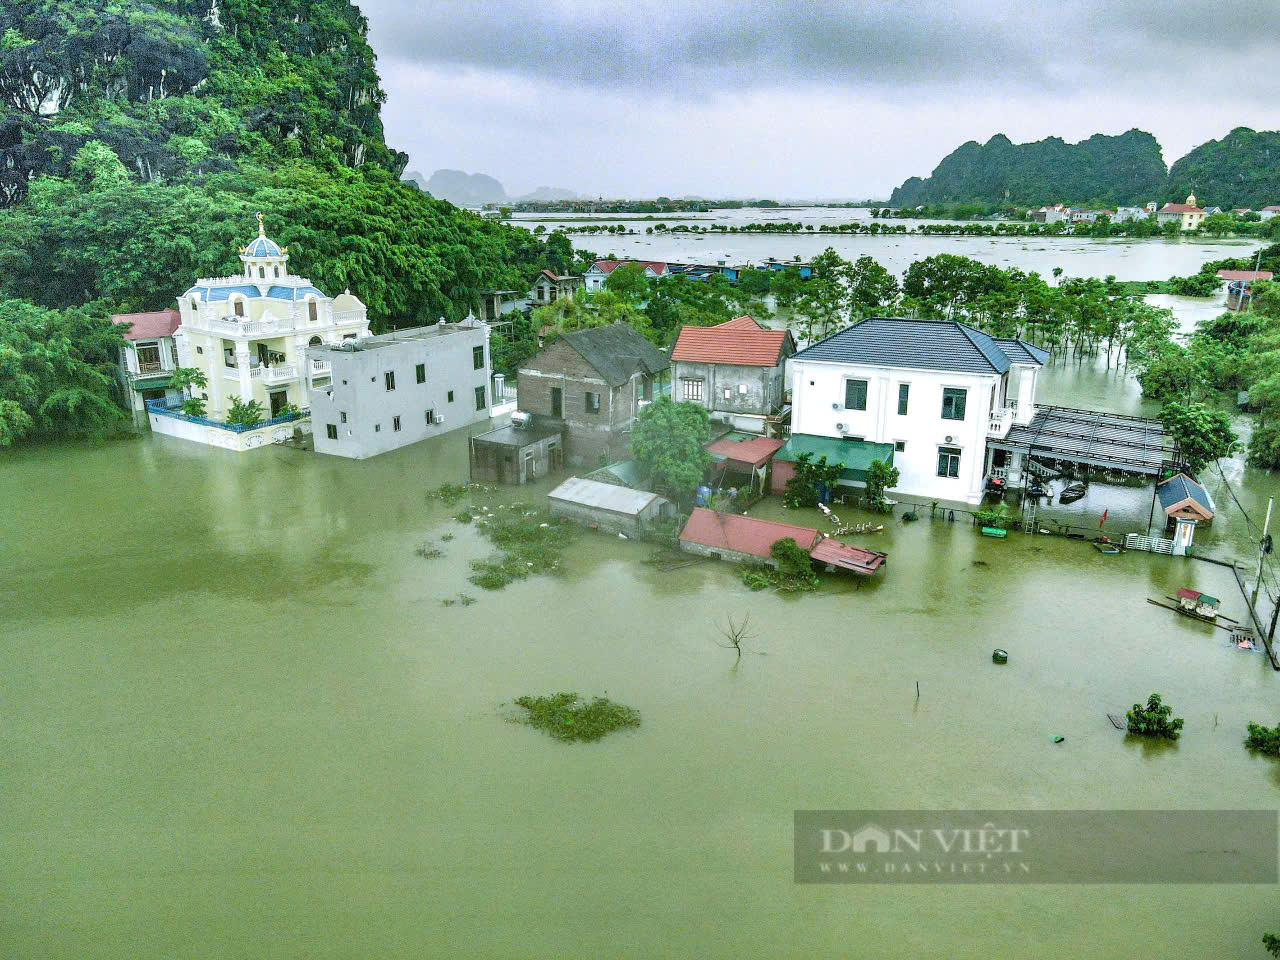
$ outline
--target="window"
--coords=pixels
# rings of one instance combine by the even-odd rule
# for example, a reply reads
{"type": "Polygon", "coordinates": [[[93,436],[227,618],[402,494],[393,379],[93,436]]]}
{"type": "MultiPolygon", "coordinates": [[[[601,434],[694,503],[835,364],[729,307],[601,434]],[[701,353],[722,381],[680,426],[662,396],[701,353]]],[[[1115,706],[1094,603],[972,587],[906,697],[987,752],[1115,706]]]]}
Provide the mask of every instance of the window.
{"type": "Polygon", "coordinates": [[[599,414],[600,410],[600,394],[588,390],[585,394],[585,404],[586,412],[590,414],[599,414]]]}
{"type": "Polygon", "coordinates": [[[309,346],[317,346],[322,345],[323,341],[319,336],[312,336],[309,341],[309,346]]]}
{"type": "Polygon", "coordinates": [[[380,431],[380,422],[379,424],[375,424],[375,433],[381,432],[380,431]]]}
{"type": "Polygon", "coordinates": [[[233,306],[235,316],[242,317],[245,315],[244,304],[244,300],[236,299],[233,306]]]}
{"type": "Polygon", "coordinates": [[[864,380],[846,380],[845,385],[845,409],[858,410],[866,410],[868,382],[864,380]]]}
{"type": "Polygon", "coordinates": [[[960,448],[948,447],[938,447],[938,468],[937,473],[938,477],[958,478],[961,452],[960,448]]]}
{"type": "Polygon", "coordinates": [[[338,440],[338,435],[337,426],[333,424],[326,424],[326,430],[327,438],[330,440],[338,440]]]}
{"type": "Polygon", "coordinates": [[[684,400],[702,401],[703,397],[703,391],[704,381],[701,379],[682,379],[682,395],[684,400]]]}
{"type": "Polygon", "coordinates": [[[274,277],[279,278],[280,274],[280,268],[278,265],[274,267],[274,277]]]}
{"type": "Polygon", "coordinates": [[[259,267],[259,278],[265,279],[265,270],[263,267],[259,267]]]}
{"type": "Polygon", "coordinates": [[[447,402],[452,403],[454,402],[454,391],[450,390],[447,394],[447,402]]]}
{"type": "Polygon", "coordinates": [[[434,411],[430,409],[425,411],[425,423],[428,425],[432,425],[435,421],[434,415],[434,411]]]}
{"type": "Polygon", "coordinates": [[[747,385],[741,383],[738,387],[738,393],[741,395],[746,395],[748,391],[747,390],[747,385]]]}
{"type": "Polygon", "coordinates": [[[904,383],[899,384],[898,399],[898,416],[906,416],[908,412],[910,384],[904,383]]]}
{"type": "Polygon", "coordinates": [[[344,411],[340,411],[340,422],[344,424],[347,423],[347,413],[344,411]]]}
{"type": "Polygon", "coordinates": [[[732,392],[731,388],[725,388],[723,394],[725,401],[730,400],[732,396],[732,392]]]}
{"type": "Polygon", "coordinates": [[[416,380],[417,384],[422,384],[426,382],[426,376],[425,363],[420,363],[416,365],[416,380]]]}
{"type": "Polygon", "coordinates": [[[192,300],[190,303],[192,311],[198,311],[198,301],[192,300]]]}
{"type": "Polygon", "coordinates": [[[486,401],[486,388],[483,386],[475,387],[476,411],[484,410],[487,406],[486,401]]]}
{"type": "Polygon", "coordinates": [[[204,354],[203,353],[203,347],[197,345],[196,349],[196,353],[200,355],[204,354]]]}
{"type": "Polygon", "coordinates": [[[385,388],[387,391],[391,391],[395,390],[395,376],[394,371],[388,371],[384,373],[384,378],[385,388]]]}
{"type": "Polygon", "coordinates": [[[477,346],[473,348],[473,369],[479,370],[484,368],[484,346],[477,346]]]}
{"type": "Polygon", "coordinates": [[[393,416],[393,431],[398,433],[401,429],[401,420],[400,416],[393,416]]]}
{"type": "Polygon", "coordinates": [[[944,388],[943,393],[941,418],[952,420],[964,420],[967,391],[963,389],[953,388],[944,388]]]}
{"type": "Polygon", "coordinates": [[[905,441],[899,441],[894,441],[894,450],[898,453],[905,452],[905,441]]]}
{"type": "Polygon", "coordinates": [[[308,303],[308,316],[311,323],[318,322],[318,303],[314,300],[310,300],[308,303]]]}

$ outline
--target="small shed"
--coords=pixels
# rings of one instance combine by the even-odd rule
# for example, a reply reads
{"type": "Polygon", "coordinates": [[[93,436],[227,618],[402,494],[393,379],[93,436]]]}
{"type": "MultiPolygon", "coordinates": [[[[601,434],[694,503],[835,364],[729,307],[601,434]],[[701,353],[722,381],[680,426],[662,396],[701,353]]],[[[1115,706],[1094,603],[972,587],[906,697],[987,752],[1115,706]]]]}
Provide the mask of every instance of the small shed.
{"type": "Polygon", "coordinates": [[[524,425],[511,424],[470,438],[470,476],[472,481],[499,483],[524,484],[561,468],[563,463],[562,428],[554,424],[540,424],[536,420],[524,425]]]}
{"type": "Polygon", "coordinates": [[[764,489],[768,464],[784,443],[782,439],[756,436],[740,439],[733,433],[708,444],[705,448],[713,462],[718,464],[720,470],[749,475],[753,489],[758,479],[761,490],[764,489]]]}
{"type": "Polygon", "coordinates": [[[673,518],[676,514],[676,508],[671,502],[655,493],[579,477],[570,477],[547,495],[551,514],[593,526],[604,532],[637,535],[652,527],[659,520],[673,518]]]}
{"type": "Polygon", "coordinates": [[[1180,473],[1157,484],[1156,493],[1171,527],[1179,519],[1208,523],[1215,515],[1215,504],[1208,492],[1203,486],[1185,474],[1180,473]]]}
{"type": "Polygon", "coordinates": [[[821,536],[816,529],[735,514],[719,513],[708,508],[695,507],[679,538],[682,550],[707,557],[752,563],[763,562],[771,566],[777,566],[770,552],[773,544],[781,539],[790,538],[807,551],[811,550],[821,536]]]}
{"type": "Polygon", "coordinates": [[[860,575],[871,576],[887,561],[887,554],[845,544],[840,541],[823,537],[811,551],[811,558],[826,565],[827,570],[841,569],[848,570],[860,575]]]}

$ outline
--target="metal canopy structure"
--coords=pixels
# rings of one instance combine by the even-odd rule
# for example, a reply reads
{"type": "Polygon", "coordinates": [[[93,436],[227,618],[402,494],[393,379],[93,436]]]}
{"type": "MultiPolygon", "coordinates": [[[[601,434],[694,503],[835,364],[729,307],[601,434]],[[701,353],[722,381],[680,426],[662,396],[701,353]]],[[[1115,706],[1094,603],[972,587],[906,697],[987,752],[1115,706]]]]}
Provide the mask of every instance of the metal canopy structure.
{"type": "Polygon", "coordinates": [[[1005,437],[987,441],[991,448],[1043,459],[1054,460],[1125,472],[1159,476],[1163,469],[1179,460],[1176,447],[1159,420],[1104,412],[1057,406],[1039,406],[1030,424],[1013,426],[1005,437]]]}

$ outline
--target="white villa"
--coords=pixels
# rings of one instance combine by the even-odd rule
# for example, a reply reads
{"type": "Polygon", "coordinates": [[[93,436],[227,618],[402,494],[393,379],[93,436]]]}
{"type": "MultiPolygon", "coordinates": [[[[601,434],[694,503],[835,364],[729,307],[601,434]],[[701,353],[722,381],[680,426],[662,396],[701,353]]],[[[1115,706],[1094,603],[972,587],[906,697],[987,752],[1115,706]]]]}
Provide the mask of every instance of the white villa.
{"type": "Polygon", "coordinates": [[[893,445],[892,464],[901,471],[896,491],[907,496],[977,504],[982,498],[987,476],[1007,474],[1007,452],[989,446],[989,441],[1003,441],[1015,426],[1031,424],[1036,413],[1035,396],[1038,373],[1049,353],[1020,339],[993,338],[960,322],[870,317],[806,348],[790,358],[793,394],[792,434],[848,440],[851,463],[857,458],[857,442],[893,445]]]}
{"type": "Polygon", "coordinates": [[[171,400],[152,400],[146,404],[153,431],[242,451],[290,436],[296,426],[309,431],[310,390],[330,384],[329,362],[306,357],[307,348],[369,335],[366,306],[348,291],[330,298],[305,278],[287,272],[288,251],[266,236],[260,213],[258,234],[241,251],[242,275],[200,279],[177,299],[181,321],[174,335],[180,366],[199,368],[208,380],[207,387],[192,392],[207,404],[204,417],[185,416],[171,400]],[[268,420],[255,427],[232,426],[224,422],[234,397],[261,402],[268,420]]]}
{"type": "Polygon", "coordinates": [[[1207,212],[1198,206],[1195,196],[1191,194],[1186,199],[1185,203],[1180,204],[1172,203],[1167,203],[1157,211],[1157,221],[1162,225],[1171,221],[1178,221],[1180,231],[1191,231],[1200,227],[1207,216],[1207,212]]]}

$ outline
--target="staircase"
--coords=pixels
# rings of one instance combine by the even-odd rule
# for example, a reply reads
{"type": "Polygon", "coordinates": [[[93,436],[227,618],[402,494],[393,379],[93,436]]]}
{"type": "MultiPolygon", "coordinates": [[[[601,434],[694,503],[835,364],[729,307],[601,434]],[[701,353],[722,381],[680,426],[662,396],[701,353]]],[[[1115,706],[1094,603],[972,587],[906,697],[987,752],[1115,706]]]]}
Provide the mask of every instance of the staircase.
{"type": "Polygon", "coordinates": [[[1038,498],[1031,498],[1024,501],[1023,522],[1023,532],[1029,534],[1034,533],[1036,529],[1036,518],[1038,502],[1038,498]]]}

